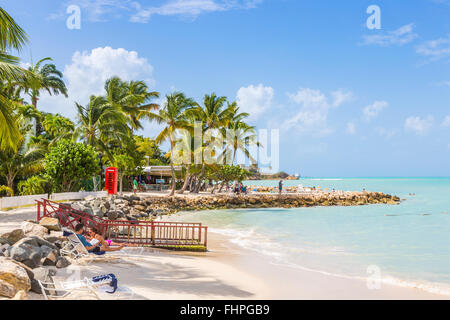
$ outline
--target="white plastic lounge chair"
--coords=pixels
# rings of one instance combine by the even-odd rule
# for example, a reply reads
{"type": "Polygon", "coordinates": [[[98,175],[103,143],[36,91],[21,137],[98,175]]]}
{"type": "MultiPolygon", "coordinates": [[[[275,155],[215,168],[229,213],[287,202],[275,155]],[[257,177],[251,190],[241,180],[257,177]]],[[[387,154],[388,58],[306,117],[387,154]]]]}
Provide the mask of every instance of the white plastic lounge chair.
{"type": "Polygon", "coordinates": [[[125,248],[120,251],[107,252],[103,255],[97,255],[93,253],[89,253],[85,246],[83,245],[74,231],[67,228],[62,228],[63,232],[65,232],[69,241],[66,244],[61,250],[61,254],[69,256],[74,259],[78,260],[82,258],[87,258],[91,260],[97,259],[102,260],[106,258],[111,258],[116,259],[127,256],[128,257],[141,255],[145,248],[137,247],[129,247],[125,248]]]}
{"type": "Polygon", "coordinates": [[[38,280],[40,286],[45,299],[45,300],[64,299],[69,295],[75,292],[85,292],[92,293],[98,299],[102,299],[99,295],[96,290],[100,287],[105,286],[111,286],[113,291],[108,291],[104,290],[102,291],[110,294],[114,294],[117,290],[117,278],[112,274],[108,275],[104,275],[91,278],[85,278],[81,280],[58,282],[45,282],[38,280]]]}

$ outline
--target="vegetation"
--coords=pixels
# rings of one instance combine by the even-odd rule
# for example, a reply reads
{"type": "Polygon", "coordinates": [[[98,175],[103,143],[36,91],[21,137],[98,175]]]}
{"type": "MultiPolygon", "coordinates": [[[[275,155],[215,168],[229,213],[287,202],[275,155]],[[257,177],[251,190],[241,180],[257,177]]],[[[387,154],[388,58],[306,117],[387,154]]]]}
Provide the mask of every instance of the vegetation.
{"type": "Polygon", "coordinates": [[[55,192],[65,192],[78,191],[84,181],[95,174],[99,172],[100,168],[97,159],[98,155],[92,146],[74,142],[70,140],[62,140],[56,144],[45,157],[45,175],[52,181],[55,192]]]}
{"type": "Polygon", "coordinates": [[[25,70],[19,66],[19,59],[12,54],[21,50],[28,42],[27,35],[7,12],[0,8],[0,184],[7,185],[0,190],[5,194],[19,193],[23,195],[50,192],[77,191],[83,188],[98,190],[101,176],[107,166],[119,167],[120,192],[128,185],[129,177],[141,174],[146,165],[170,165],[172,181],[170,196],[187,191],[198,193],[207,185],[214,185],[213,192],[232,181],[242,181],[251,174],[235,164],[238,152],[244,154],[251,162],[255,162],[249,149],[251,145],[259,147],[254,128],[245,122],[249,114],[240,112],[238,104],[214,93],[205,95],[201,105],[181,92],[166,94],[162,107],[153,101],[161,95],[141,80],[124,81],[118,77],[112,77],[104,83],[105,92],[103,96],[92,95],[88,103],[75,102],[76,119],[71,120],[59,114],[48,113],[41,110],[39,99],[42,91],[52,95],[69,96],[63,75],[50,57],[43,58],[25,70]],[[144,121],[152,121],[162,126],[161,132],[154,138],[137,135],[138,131],[144,128],[144,121]],[[169,149],[166,154],[161,149],[166,142],[169,149]],[[176,171],[174,166],[182,166],[182,172],[176,171]],[[200,144],[196,140],[196,133],[201,135],[200,144]]]}

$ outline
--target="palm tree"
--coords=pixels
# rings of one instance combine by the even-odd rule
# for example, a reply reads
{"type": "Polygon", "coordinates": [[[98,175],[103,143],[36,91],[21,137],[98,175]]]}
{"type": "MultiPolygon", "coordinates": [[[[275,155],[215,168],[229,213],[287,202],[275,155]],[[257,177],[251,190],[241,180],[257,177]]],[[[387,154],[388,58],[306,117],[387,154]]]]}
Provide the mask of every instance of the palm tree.
{"type": "MultiPolygon", "coordinates": [[[[77,103],[76,104],[78,112],[78,123],[73,135],[75,139],[79,138],[87,144],[91,145],[98,150],[100,155],[105,154],[110,162],[115,161],[108,145],[112,144],[121,145],[124,140],[128,139],[130,133],[126,123],[126,118],[120,111],[110,105],[104,97],[91,96],[89,104],[85,107],[77,103]]],[[[94,191],[97,191],[97,181],[95,176],[93,176],[94,191]]]]}
{"type": "MultiPolygon", "coordinates": [[[[3,87],[3,83],[13,80],[18,80],[24,76],[25,70],[17,65],[20,59],[7,53],[7,51],[11,49],[19,51],[21,50],[23,45],[28,41],[28,37],[24,31],[4,9],[0,7],[0,81],[3,87]]],[[[13,107],[10,100],[2,91],[0,94],[0,149],[12,148],[13,150],[17,150],[17,144],[20,139],[20,132],[14,122],[13,107]]]]}
{"type": "Polygon", "coordinates": [[[14,190],[14,182],[17,177],[30,175],[40,171],[43,167],[43,159],[46,151],[39,146],[26,144],[24,139],[22,137],[17,145],[18,145],[17,151],[11,149],[0,151],[0,175],[5,178],[8,187],[14,190]]]}
{"type": "MultiPolygon", "coordinates": [[[[16,82],[15,86],[19,88],[19,92],[23,92],[29,96],[33,107],[37,109],[37,105],[41,91],[46,91],[50,95],[56,95],[63,94],[66,98],[68,97],[66,85],[62,79],[63,75],[61,71],[59,71],[54,64],[45,62],[54,61],[49,57],[47,57],[38,61],[35,65],[30,66],[28,69],[28,73],[23,79],[16,82]]],[[[36,118],[35,125],[36,126],[35,133],[36,136],[40,135],[43,130],[42,125],[36,118]]]]}
{"type": "MultiPolygon", "coordinates": [[[[194,116],[196,120],[201,121],[203,126],[203,132],[206,132],[208,130],[215,130],[219,129],[227,124],[232,114],[233,110],[229,105],[225,108],[226,97],[218,97],[214,92],[210,95],[204,95],[204,107],[198,106],[193,109],[190,113],[194,116]]],[[[205,174],[205,163],[203,160],[202,165],[202,169],[200,174],[200,178],[196,186],[190,191],[193,192],[198,193],[202,184],[202,181],[205,174]]],[[[211,143],[215,143],[214,138],[211,143]]],[[[203,146],[205,148],[209,146],[203,146]]]]}
{"type": "Polygon", "coordinates": [[[108,147],[108,143],[115,143],[120,145],[124,139],[129,138],[129,130],[126,124],[126,117],[118,110],[109,105],[107,101],[104,97],[95,96],[91,96],[89,104],[85,107],[77,103],[76,104],[78,115],[77,114],[78,120],[77,126],[74,132],[74,137],[78,138],[97,149],[100,153],[105,154],[112,163],[113,157],[108,147]]]}
{"type": "Polygon", "coordinates": [[[127,117],[127,121],[132,131],[138,130],[143,128],[141,121],[143,119],[151,119],[151,111],[159,109],[159,105],[150,102],[151,99],[159,97],[159,92],[150,92],[148,86],[142,81],[137,81],[123,82],[119,77],[114,77],[107,80],[105,85],[106,99],[111,106],[119,110],[127,117]]]}
{"type": "Polygon", "coordinates": [[[225,137],[227,130],[231,135],[232,143],[226,145],[222,155],[226,159],[232,158],[232,165],[234,165],[235,160],[237,151],[242,151],[245,155],[250,161],[255,162],[255,159],[250,155],[249,145],[253,144],[260,148],[261,144],[257,140],[257,135],[255,131],[255,127],[251,126],[244,122],[244,119],[250,115],[247,113],[239,113],[239,108],[235,102],[228,106],[231,110],[230,118],[228,120],[228,125],[222,128],[222,133],[225,137]]]}
{"type": "Polygon", "coordinates": [[[172,189],[169,196],[173,196],[176,189],[176,181],[173,157],[176,141],[175,132],[180,129],[189,128],[190,126],[188,119],[189,113],[192,108],[197,105],[195,101],[186,97],[183,93],[177,92],[166,96],[166,102],[156,115],[156,113],[151,114],[150,118],[155,120],[159,124],[165,125],[164,129],[159,134],[156,139],[157,144],[169,139],[170,145],[170,154],[171,152],[170,160],[172,179],[172,189]]]}

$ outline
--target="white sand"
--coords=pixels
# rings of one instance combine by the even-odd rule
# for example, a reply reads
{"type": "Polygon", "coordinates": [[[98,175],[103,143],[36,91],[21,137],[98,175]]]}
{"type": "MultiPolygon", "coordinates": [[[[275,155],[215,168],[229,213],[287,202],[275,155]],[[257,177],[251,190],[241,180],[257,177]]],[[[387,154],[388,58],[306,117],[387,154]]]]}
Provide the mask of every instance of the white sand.
{"type": "MultiPolygon", "coordinates": [[[[172,252],[147,248],[140,252],[138,248],[126,248],[130,254],[111,262],[94,262],[82,265],[72,265],[68,268],[59,270],[56,279],[58,281],[80,279],[96,275],[114,273],[119,280],[119,286],[128,288],[133,291],[132,299],[175,299],[179,300],[190,299],[194,300],[205,299],[448,299],[448,296],[434,295],[421,290],[388,285],[382,285],[380,290],[369,290],[365,281],[337,277],[288,267],[272,265],[265,257],[232,245],[227,238],[210,232],[208,237],[210,251],[206,253],[192,253],[172,252]]],[[[21,222],[26,219],[35,219],[35,208],[13,210],[7,213],[0,213],[0,234],[19,227],[21,222]]],[[[102,293],[101,298],[116,299],[130,297],[122,294],[110,295],[102,293]]],[[[94,299],[93,294],[79,293],[71,299],[94,299]]],[[[29,298],[37,298],[34,294],[29,298]]]]}

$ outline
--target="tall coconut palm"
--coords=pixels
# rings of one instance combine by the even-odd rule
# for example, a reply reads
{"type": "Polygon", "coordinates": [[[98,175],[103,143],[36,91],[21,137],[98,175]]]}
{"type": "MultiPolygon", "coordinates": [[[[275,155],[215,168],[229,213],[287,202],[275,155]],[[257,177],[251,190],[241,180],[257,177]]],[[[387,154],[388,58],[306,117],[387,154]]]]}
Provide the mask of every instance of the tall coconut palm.
{"type": "MultiPolygon", "coordinates": [[[[4,9],[0,7],[0,83],[8,82],[12,80],[20,80],[26,71],[18,65],[20,59],[12,55],[8,54],[8,50],[15,50],[20,51],[24,45],[28,41],[28,37],[24,31],[4,9]]],[[[20,138],[20,132],[15,123],[13,117],[13,107],[8,96],[1,92],[0,95],[0,149],[6,149],[11,148],[17,151],[17,145],[20,138]]]]}
{"type": "Polygon", "coordinates": [[[97,149],[101,154],[106,154],[110,161],[113,161],[113,157],[108,147],[109,142],[119,144],[129,137],[129,130],[126,124],[126,118],[121,112],[108,104],[107,100],[103,97],[95,96],[91,96],[89,104],[86,107],[76,103],[78,113],[77,117],[78,119],[77,126],[74,132],[74,137],[81,140],[97,149]]]}
{"type": "MultiPolygon", "coordinates": [[[[214,92],[210,95],[204,95],[203,107],[199,106],[193,109],[190,113],[195,117],[197,121],[201,121],[203,126],[203,132],[206,132],[208,130],[217,130],[226,125],[232,113],[233,109],[229,106],[225,106],[227,99],[226,97],[218,97],[214,92]]],[[[202,179],[205,173],[205,164],[203,160],[202,165],[202,169],[200,174],[200,178],[196,186],[190,191],[193,192],[198,193],[202,184],[202,179]]],[[[211,142],[214,143],[214,138],[211,142]]],[[[203,146],[205,148],[209,146],[203,146]]]]}
{"type": "Polygon", "coordinates": [[[228,160],[231,158],[232,160],[231,164],[234,165],[236,158],[237,151],[241,151],[251,162],[255,162],[255,160],[250,153],[249,146],[253,144],[260,148],[261,144],[257,141],[257,135],[254,126],[251,126],[243,121],[250,115],[247,113],[240,113],[235,101],[229,107],[231,111],[227,126],[223,127],[221,130],[223,135],[226,136],[228,131],[227,143],[221,156],[228,160]]]}
{"type": "Polygon", "coordinates": [[[37,109],[37,103],[39,99],[41,91],[46,91],[50,95],[57,95],[62,94],[66,97],[68,97],[66,85],[63,80],[63,75],[61,71],[59,71],[53,63],[45,63],[53,61],[49,56],[40,60],[35,65],[29,66],[28,71],[31,76],[27,76],[23,82],[18,84],[25,94],[26,94],[30,97],[32,105],[37,109]]]}
{"type": "Polygon", "coordinates": [[[163,130],[159,134],[156,139],[157,144],[168,140],[170,144],[170,153],[171,151],[170,161],[172,180],[172,185],[171,192],[169,196],[173,196],[176,190],[176,181],[173,157],[176,141],[175,132],[180,129],[189,128],[190,126],[188,119],[189,113],[192,108],[197,105],[195,101],[186,97],[183,93],[177,92],[166,96],[166,100],[163,107],[156,113],[149,115],[151,119],[155,120],[157,123],[165,126],[163,130]]]}
{"type": "MultiPolygon", "coordinates": [[[[28,74],[20,82],[20,80],[15,83],[19,90],[29,96],[32,106],[37,109],[37,105],[41,92],[44,91],[51,95],[57,95],[61,94],[68,98],[66,85],[63,80],[63,76],[62,72],[58,70],[54,64],[49,62],[54,61],[49,57],[40,60],[34,65],[30,66],[28,69],[28,74]]],[[[43,130],[42,125],[39,121],[35,120],[35,135],[37,136],[41,134],[43,130]]]]}
{"type": "Polygon", "coordinates": [[[134,81],[124,82],[118,77],[114,77],[107,80],[105,84],[106,99],[111,106],[119,110],[127,117],[127,121],[132,131],[138,130],[143,128],[141,121],[143,119],[151,119],[151,110],[158,110],[159,104],[151,103],[151,99],[159,97],[159,92],[151,92],[145,82],[141,81],[134,81]]]}

